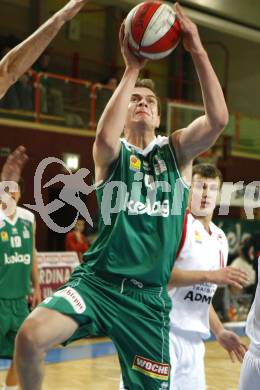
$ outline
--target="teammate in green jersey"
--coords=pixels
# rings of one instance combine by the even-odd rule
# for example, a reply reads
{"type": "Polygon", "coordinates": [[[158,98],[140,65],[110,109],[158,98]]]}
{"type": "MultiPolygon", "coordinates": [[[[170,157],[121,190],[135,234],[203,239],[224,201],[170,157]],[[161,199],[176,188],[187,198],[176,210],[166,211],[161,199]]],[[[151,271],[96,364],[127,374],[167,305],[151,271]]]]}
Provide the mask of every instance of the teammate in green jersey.
{"type": "Polygon", "coordinates": [[[85,256],[86,261],[77,268],[68,283],[46,300],[32,312],[23,325],[17,337],[16,354],[21,390],[40,390],[43,378],[43,359],[46,351],[54,344],[90,335],[105,334],[112,339],[118,351],[125,389],[136,390],[151,390],[168,389],[170,380],[169,336],[169,312],[171,305],[167,292],[167,284],[182,233],[183,217],[187,204],[188,187],[185,183],[190,182],[193,159],[215,142],[228,120],[228,113],[221,88],[200,40],[196,27],[177,5],[177,15],[182,26],[184,48],[190,52],[199,77],[204,101],[205,113],[185,128],[173,133],[170,137],[155,137],[155,129],[161,124],[157,97],[150,82],[137,82],[140,71],[145,64],[145,60],[136,57],[128,50],[128,40],[122,25],[120,36],[121,49],[126,68],[122,79],[106,107],[99,122],[93,152],[95,164],[95,177],[98,184],[97,193],[101,216],[99,236],[85,256]],[[124,129],[125,139],[119,139],[124,129]]]}
{"type": "MultiPolygon", "coordinates": [[[[6,203],[2,202],[0,208],[0,325],[0,358],[13,359],[15,337],[19,328],[29,313],[27,300],[27,296],[31,293],[31,283],[33,288],[32,303],[32,309],[41,302],[41,297],[37,261],[35,250],[35,219],[33,214],[29,211],[21,207],[17,207],[20,197],[20,184],[17,192],[10,192],[9,195],[13,202],[14,208],[11,214],[7,213],[6,203]]],[[[26,158],[22,152],[22,160],[18,162],[19,150],[8,157],[9,162],[3,167],[1,178],[14,179],[14,172],[17,172],[17,168],[21,168],[26,158]],[[10,167],[10,161],[17,161],[16,169],[8,173],[8,167],[10,167]]],[[[12,390],[17,388],[17,377],[15,365],[12,361],[11,366],[7,373],[6,382],[3,388],[5,390],[12,390]]]]}

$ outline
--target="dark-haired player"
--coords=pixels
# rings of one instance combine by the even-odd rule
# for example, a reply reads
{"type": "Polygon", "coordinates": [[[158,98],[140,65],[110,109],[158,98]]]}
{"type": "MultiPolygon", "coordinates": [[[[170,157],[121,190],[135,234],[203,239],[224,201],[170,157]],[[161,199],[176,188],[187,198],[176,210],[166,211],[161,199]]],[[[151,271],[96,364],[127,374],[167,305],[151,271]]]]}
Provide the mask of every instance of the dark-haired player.
{"type": "Polygon", "coordinates": [[[19,368],[21,390],[40,390],[43,377],[42,364],[45,352],[55,343],[83,337],[90,334],[105,334],[113,340],[118,350],[125,389],[134,390],[155,390],[168,389],[170,378],[169,337],[169,312],[171,304],[167,291],[167,284],[182,234],[183,220],[187,204],[189,188],[186,182],[191,180],[192,160],[216,140],[228,120],[228,112],[220,85],[210,63],[206,52],[201,43],[196,26],[182,12],[179,6],[177,12],[182,28],[184,46],[190,53],[200,80],[206,113],[185,128],[174,133],[169,137],[155,137],[155,130],[161,124],[157,97],[150,82],[137,82],[140,71],[145,64],[144,60],[137,58],[129,51],[127,36],[123,37],[123,27],[120,36],[121,48],[126,67],[123,77],[107,105],[99,122],[93,151],[95,166],[95,179],[98,184],[97,193],[101,216],[99,236],[85,256],[85,262],[76,269],[69,282],[34,310],[24,323],[17,338],[16,360],[19,368]],[[124,130],[125,139],[119,138],[124,130]]]}

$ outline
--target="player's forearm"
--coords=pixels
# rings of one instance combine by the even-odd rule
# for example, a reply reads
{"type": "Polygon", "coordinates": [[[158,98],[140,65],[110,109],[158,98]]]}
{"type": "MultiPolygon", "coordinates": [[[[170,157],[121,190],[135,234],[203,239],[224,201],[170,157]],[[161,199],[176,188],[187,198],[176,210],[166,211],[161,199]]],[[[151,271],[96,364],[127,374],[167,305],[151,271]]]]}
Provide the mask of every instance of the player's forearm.
{"type": "Polygon", "coordinates": [[[125,123],[127,115],[128,107],[133,90],[137,79],[139,74],[139,70],[133,68],[127,67],[121,81],[115,91],[108,103],[99,121],[97,128],[97,139],[104,143],[113,147],[118,140],[124,128],[125,123]]]}
{"type": "Polygon", "coordinates": [[[209,315],[209,320],[210,328],[213,333],[216,337],[224,330],[224,327],[219,318],[212,305],[210,306],[209,315]]]}
{"type": "Polygon", "coordinates": [[[35,279],[32,278],[32,285],[34,290],[39,290],[40,289],[40,285],[39,278],[35,279]]]}
{"type": "Polygon", "coordinates": [[[66,5],[66,6],[55,14],[30,36],[24,41],[13,49],[4,57],[0,63],[0,98],[4,95],[8,88],[19,79],[21,75],[25,73],[44,51],[49,44],[59,31],[63,25],[71,16],[69,4],[66,5]]]}
{"type": "Polygon", "coordinates": [[[35,289],[39,289],[40,287],[40,281],[38,269],[36,272],[36,270],[32,270],[31,276],[31,280],[33,288],[35,289]]]}
{"type": "Polygon", "coordinates": [[[206,271],[202,271],[184,270],[174,267],[171,275],[170,284],[174,287],[181,287],[188,286],[199,283],[203,283],[208,281],[208,272],[206,271]]]}
{"type": "Polygon", "coordinates": [[[221,86],[213,68],[210,62],[207,53],[202,46],[201,49],[190,53],[191,55],[199,78],[203,99],[206,115],[206,119],[208,123],[210,130],[217,135],[218,135],[228,122],[228,112],[225,100],[221,86]]]}

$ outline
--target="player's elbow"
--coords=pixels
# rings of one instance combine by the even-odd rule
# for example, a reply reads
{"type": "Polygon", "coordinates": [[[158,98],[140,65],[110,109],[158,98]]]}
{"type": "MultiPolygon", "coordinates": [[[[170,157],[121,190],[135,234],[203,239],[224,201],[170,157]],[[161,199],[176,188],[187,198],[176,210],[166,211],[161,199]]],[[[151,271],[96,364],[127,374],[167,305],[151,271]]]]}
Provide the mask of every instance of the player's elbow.
{"type": "Polygon", "coordinates": [[[0,100],[3,98],[6,92],[4,89],[3,91],[0,87],[0,100]]]}
{"type": "Polygon", "coordinates": [[[229,116],[227,111],[223,111],[223,112],[217,114],[215,117],[210,120],[209,121],[209,127],[213,133],[214,132],[216,136],[217,135],[221,133],[227,125],[229,121],[229,116]]]}
{"type": "Polygon", "coordinates": [[[6,92],[8,88],[6,81],[6,79],[1,73],[0,78],[0,99],[2,99],[6,93],[6,92]]]}
{"type": "Polygon", "coordinates": [[[15,83],[18,80],[10,74],[7,70],[3,71],[0,71],[0,99],[2,99],[11,85],[15,83]]]}
{"type": "Polygon", "coordinates": [[[229,119],[229,115],[227,110],[224,110],[219,116],[217,122],[218,122],[217,124],[220,130],[222,130],[228,125],[229,119]]]}
{"type": "Polygon", "coordinates": [[[217,125],[221,130],[225,128],[227,125],[229,121],[229,113],[227,108],[225,104],[218,112],[216,120],[217,121],[217,125]]]}

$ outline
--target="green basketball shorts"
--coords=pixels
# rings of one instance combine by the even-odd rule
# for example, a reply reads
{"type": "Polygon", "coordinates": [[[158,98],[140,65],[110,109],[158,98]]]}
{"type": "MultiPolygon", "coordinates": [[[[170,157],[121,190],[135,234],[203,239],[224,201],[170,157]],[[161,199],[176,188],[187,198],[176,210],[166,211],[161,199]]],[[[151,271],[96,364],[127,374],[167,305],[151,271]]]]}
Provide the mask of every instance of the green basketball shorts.
{"type": "Polygon", "coordinates": [[[11,359],[13,358],[15,339],[17,333],[24,320],[28,316],[29,312],[28,306],[26,298],[21,298],[19,299],[0,299],[0,357],[3,358],[11,359]]]}
{"type": "Polygon", "coordinates": [[[40,306],[58,311],[73,318],[79,324],[79,328],[67,342],[91,335],[105,335],[111,338],[118,352],[125,389],[134,390],[168,390],[170,381],[169,334],[169,313],[171,306],[171,302],[168,296],[166,287],[145,288],[142,283],[134,279],[121,279],[117,277],[110,277],[109,281],[105,279],[105,275],[89,273],[78,269],[72,275],[69,282],[40,304],[40,306]]]}

